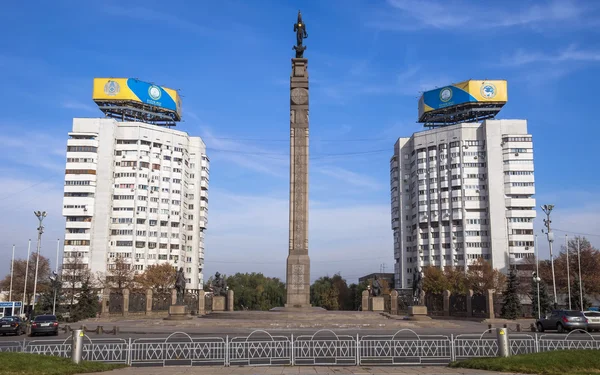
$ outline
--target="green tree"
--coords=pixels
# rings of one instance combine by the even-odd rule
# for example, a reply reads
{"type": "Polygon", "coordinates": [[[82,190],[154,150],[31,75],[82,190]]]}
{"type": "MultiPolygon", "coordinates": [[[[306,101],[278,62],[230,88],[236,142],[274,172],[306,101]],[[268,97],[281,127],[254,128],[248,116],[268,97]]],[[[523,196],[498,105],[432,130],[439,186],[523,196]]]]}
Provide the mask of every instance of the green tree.
{"type": "MultiPolygon", "coordinates": [[[[591,306],[590,301],[586,297],[585,280],[582,285],[583,297],[583,309],[581,306],[579,279],[578,275],[575,278],[574,284],[571,288],[572,292],[571,300],[573,309],[576,310],[584,310],[591,306]]],[[[568,300],[568,295],[567,298],[568,300]]]]}
{"type": "MultiPolygon", "coordinates": [[[[552,310],[552,302],[549,295],[548,291],[547,284],[542,280],[539,285],[539,295],[541,310],[541,315],[542,317],[552,310]]],[[[537,284],[533,278],[529,295],[532,301],[533,311],[533,315],[536,319],[538,316],[538,305],[537,284]]]]}
{"type": "Polygon", "coordinates": [[[77,321],[89,318],[95,317],[97,313],[99,307],[99,303],[97,295],[93,290],[93,286],[91,282],[91,277],[87,277],[82,280],[80,290],[77,303],[74,307],[73,312],[71,318],[75,321],[77,321]]]}
{"type": "Polygon", "coordinates": [[[353,311],[357,311],[361,308],[362,304],[362,295],[363,291],[367,290],[369,283],[364,281],[357,284],[353,283],[349,285],[349,299],[351,303],[349,310],[353,311]]]}
{"type": "Polygon", "coordinates": [[[350,292],[346,280],[338,273],[332,277],[332,284],[335,289],[337,289],[338,295],[338,310],[351,310],[353,305],[352,301],[350,297],[350,292]]]}
{"type": "Polygon", "coordinates": [[[448,281],[445,275],[439,267],[424,267],[423,272],[423,289],[426,293],[437,294],[441,294],[446,290],[450,289],[448,281]]]}
{"type": "Polygon", "coordinates": [[[332,277],[326,276],[317,279],[311,286],[310,291],[311,305],[316,306],[322,307],[328,310],[339,310],[339,293],[338,289],[334,286],[332,277]]]}
{"type": "MultiPolygon", "coordinates": [[[[234,293],[234,309],[239,310],[268,310],[274,307],[284,306],[285,302],[286,292],[284,283],[277,278],[266,277],[261,273],[238,273],[228,277],[222,276],[226,278],[227,285],[234,293]]],[[[211,277],[205,286],[205,288],[210,285],[211,277]]]]}
{"type": "Polygon", "coordinates": [[[56,278],[55,280],[51,280],[47,284],[40,296],[36,310],[38,314],[45,313],[51,314],[53,309],[55,298],[55,288],[56,290],[56,313],[58,316],[61,311],[61,307],[66,301],[65,295],[64,295],[62,287],[62,282],[60,278],[56,278]]]}
{"type": "Polygon", "coordinates": [[[501,309],[501,316],[506,319],[511,319],[513,320],[521,317],[522,313],[521,305],[518,293],[519,281],[515,270],[511,268],[507,281],[506,288],[504,294],[504,298],[503,305],[501,309]]]}

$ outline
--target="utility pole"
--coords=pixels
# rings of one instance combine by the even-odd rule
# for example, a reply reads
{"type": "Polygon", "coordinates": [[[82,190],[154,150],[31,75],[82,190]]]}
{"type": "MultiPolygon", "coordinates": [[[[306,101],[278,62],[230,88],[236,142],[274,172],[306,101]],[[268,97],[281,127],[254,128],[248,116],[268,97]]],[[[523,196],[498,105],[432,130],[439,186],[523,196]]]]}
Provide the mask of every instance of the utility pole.
{"type": "Polygon", "coordinates": [[[24,285],[23,300],[21,314],[24,315],[27,307],[30,301],[26,299],[26,295],[28,278],[29,263],[31,244],[31,239],[29,239],[28,242],[27,258],[26,262],[25,279],[24,285]]]}
{"type": "Polygon", "coordinates": [[[36,262],[34,281],[33,298],[32,308],[30,316],[34,316],[35,311],[37,286],[38,276],[39,260],[41,245],[41,240],[44,228],[42,223],[44,219],[47,215],[46,211],[34,211],[35,216],[39,219],[39,225],[37,229],[38,231],[36,262]]]}
{"type": "Polygon", "coordinates": [[[572,308],[571,298],[570,279],[570,270],[569,253],[568,238],[568,234],[565,234],[565,242],[566,254],[567,272],[567,276],[568,296],[568,302],[569,310],[573,309],[572,308]]]}
{"type": "Polygon", "coordinates": [[[553,281],[554,303],[554,307],[555,311],[558,308],[556,284],[554,263],[553,256],[553,249],[554,235],[551,229],[550,223],[551,225],[550,215],[555,205],[544,205],[541,207],[546,216],[546,219],[544,219],[544,224],[546,227],[546,233],[542,228],[542,233],[546,234],[549,245],[549,249],[551,262],[552,276],[553,281]]]}
{"type": "Polygon", "coordinates": [[[584,310],[583,301],[583,287],[582,285],[583,283],[581,275],[581,266],[580,247],[580,241],[578,237],[577,240],[577,251],[578,255],[579,275],[579,283],[580,303],[580,308],[582,312],[584,310]]]}
{"type": "MultiPolygon", "coordinates": [[[[15,246],[13,243],[12,249],[11,268],[10,280],[9,297],[9,302],[12,302],[13,279],[14,271],[14,260],[15,250],[15,246]]],[[[12,315],[15,315],[14,311],[11,311],[12,315]]]]}
{"type": "Polygon", "coordinates": [[[541,279],[539,276],[539,257],[538,246],[537,235],[535,235],[534,240],[535,251],[536,261],[536,270],[534,274],[533,278],[536,283],[537,287],[537,300],[538,316],[538,320],[542,319],[541,318],[540,294],[540,287],[539,282],[540,284],[541,279]]]}

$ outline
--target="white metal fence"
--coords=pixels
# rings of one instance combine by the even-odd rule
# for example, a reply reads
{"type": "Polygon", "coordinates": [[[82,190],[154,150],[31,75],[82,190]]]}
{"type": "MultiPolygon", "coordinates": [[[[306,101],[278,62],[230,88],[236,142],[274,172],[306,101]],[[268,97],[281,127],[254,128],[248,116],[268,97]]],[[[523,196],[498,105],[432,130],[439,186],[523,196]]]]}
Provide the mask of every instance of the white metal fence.
{"type": "MultiPolygon", "coordinates": [[[[441,335],[420,335],[410,329],[404,329],[389,335],[339,335],[330,330],[321,330],[312,335],[288,336],[276,336],[262,330],[253,331],[249,336],[227,337],[194,337],[182,332],[176,332],[165,338],[119,339],[92,339],[84,335],[83,360],[126,364],[134,366],[182,366],[219,365],[223,366],[316,365],[444,365],[453,361],[481,357],[494,357],[499,355],[495,331],[487,330],[481,334],[441,335]]],[[[600,337],[581,331],[574,331],[567,334],[538,334],[510,333],[509,338],[511,355],[569,349],[600,349],[600,337]]],[[[71,356],[71,337],[64,340],[0,341],[0,352],[19,352],[66,357],[71,356]]]]}

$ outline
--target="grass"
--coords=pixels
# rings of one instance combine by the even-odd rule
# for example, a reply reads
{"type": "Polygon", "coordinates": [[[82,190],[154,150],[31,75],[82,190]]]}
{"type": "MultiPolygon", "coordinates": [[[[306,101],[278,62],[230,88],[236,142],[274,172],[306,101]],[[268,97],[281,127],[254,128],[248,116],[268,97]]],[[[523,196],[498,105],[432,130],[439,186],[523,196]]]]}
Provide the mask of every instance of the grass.
{"type": "Polygon", "coordinates": [[[538,353],[513,356],[505,358],[485,358],[473,359],[451,363],[449,367],[476,369],[494,371],[527,373],[531,374],[548,375],[581,375],[600,374],[600,351],[596,350],[564,350],[538,353]]]}
{"type": "Polygon", "coordinates": [[[0,375],[67,375],[109,371],[115,369],[122,368],[128,366],[121,364],[107,364],[99,362],[82,362],[78,365],[73,364],[70,358],[63,358],[51,356],[23,353],[8,353],[0,353],[0,375]]]}

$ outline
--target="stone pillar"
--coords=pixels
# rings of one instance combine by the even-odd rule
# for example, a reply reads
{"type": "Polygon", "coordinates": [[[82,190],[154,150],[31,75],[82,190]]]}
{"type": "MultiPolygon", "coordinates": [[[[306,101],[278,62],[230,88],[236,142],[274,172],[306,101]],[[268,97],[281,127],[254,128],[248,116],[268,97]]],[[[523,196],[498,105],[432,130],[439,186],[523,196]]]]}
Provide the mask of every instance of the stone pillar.
{"type": "Polygon", "coordinates": [[[486,292],[486,309],[488,317],[488,319],[495,319],[494,304],[494,300],[493,298],[495,290],[489,288],[486,292]]]}
{"type": "Polygon", "coordinates": [[[203,315],[206,313],[205,308],[205,292],[204,290],[200,290],[198,294],[198,315],[203,315]]]}
{"type": "Polygon", "coordinates": [[[227,311],[233,311],[234,309],[234,291],[230,289],[228,289],[227,294],[227,311]]]}
{"type": "Polygon", "coordinates": [[[397,315],[398,313],[398,291],[396,290],[392,290],[390,294],[390,314],[393,315],[397,315]]]}
{"type": "Polygon", "coordinates": [[[124,289],[123,292],[123,304],[122,308],[123,312],[123,315],[126,316],[128,315],[129,301],[129,296],[130,292],[129,289],[124,289]]]}
{"type": "Polygon", "coordinates": [[[110,290],[108,289],[104,289],[103,291],[102,304],[102,309],[101,313],[103,317],[109,316],[110,312],[109,308],[110,298],[110,290]]]}
{"type": "Polygon", "coordinates": [[[146,314],[150,314],[152,312],[153,298],[153,293],[152,289],[148,289],[146,292],[146,314]]]}
{"type": "Polygon", "coordinates": [[[449,290],[445,290],[444,292],[443,290],[443,308],[445,318],[450,316],[450,299],[451,293],[449,290]]]}
{"type": "Polygon", "coordinates": [[[176,305],[177,303],[177,293],[176,289],[172,289],[171,301],[171,305],[176,305]]]}
{"type": "Polygon", "coordinates": [[[472,302],[473,294],[474,294],[473,290],[468,290],[467,297],[466,305],[467,313],[466,311],[466,316],[470,318],[473,316],[472,302]]]}
{"type": "Polygon", "coordinates": [[[361,303],[362,307],[362,311],[369,311],[369,301],[370,303],[369,294],[369,290],[364,290],[362,293],[362,301],[361,303]]]}
{"type": "Polygon", "coordinates": [[[289,212],[289,251],[287,260],[286,281],[287,297],[285,307],[296,308],[310,307],[310,261],[308,253],[308,223],[309,187],[308,183],[309,149],[309,79],[307,68],[308,59],[303,58],[292,58],[292,71],[290,79],[290,189],[289,212]]]}

